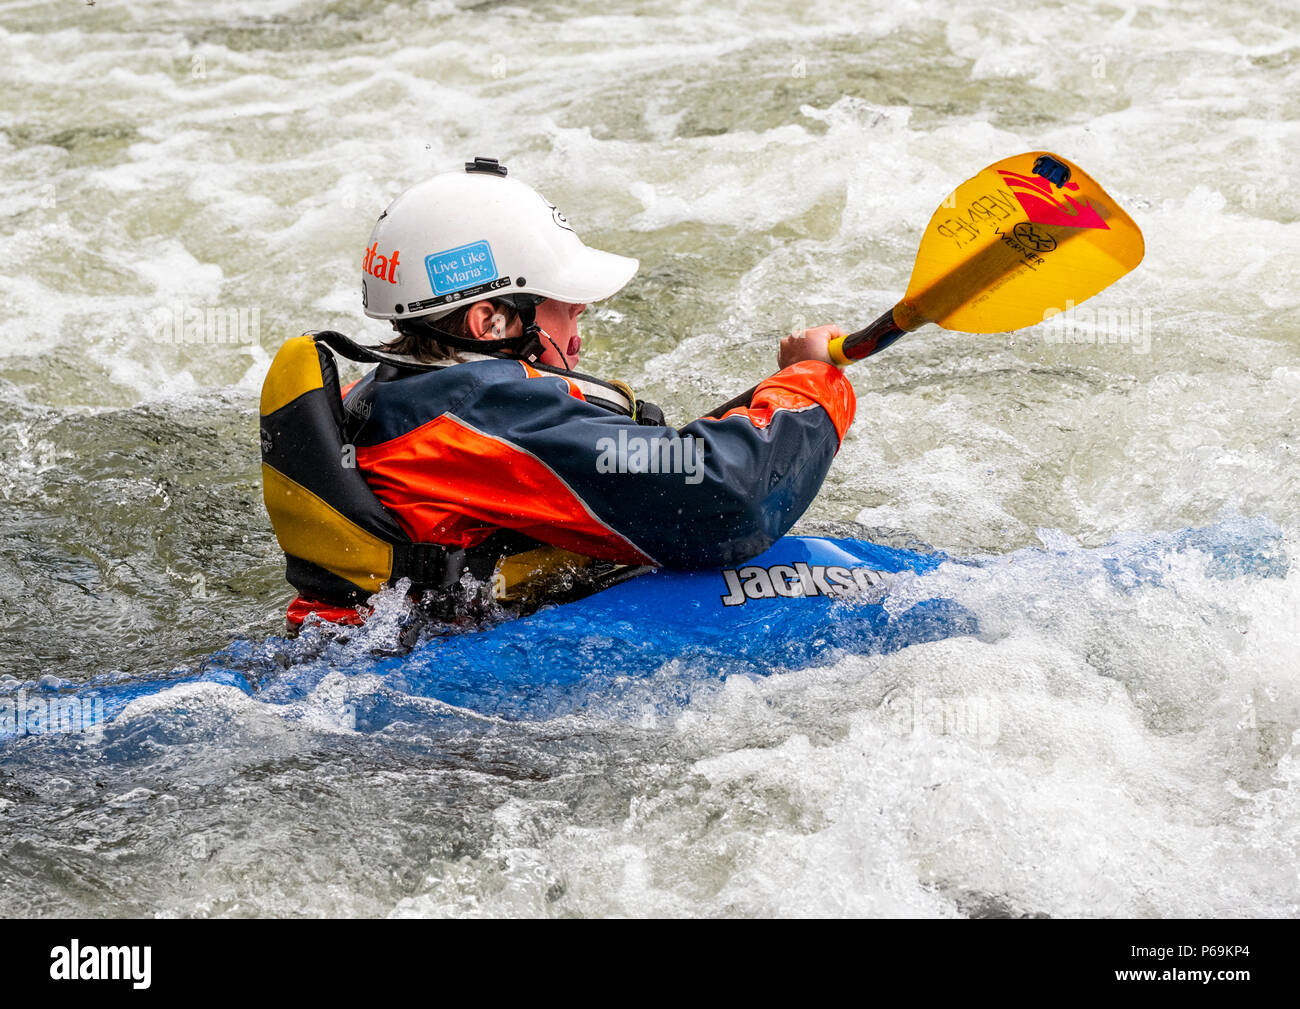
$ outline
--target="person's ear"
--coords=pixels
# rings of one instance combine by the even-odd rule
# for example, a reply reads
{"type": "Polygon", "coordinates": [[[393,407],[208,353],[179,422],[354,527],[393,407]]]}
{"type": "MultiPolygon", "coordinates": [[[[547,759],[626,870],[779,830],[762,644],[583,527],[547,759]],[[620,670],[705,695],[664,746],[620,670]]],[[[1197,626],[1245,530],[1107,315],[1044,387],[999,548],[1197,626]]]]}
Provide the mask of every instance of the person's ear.
{"type": "Polygon", "coordinates": [[[516,318],[507,319],[501,308],[489,301],[480,301],[471,306],[465,317],[465,323],[467,331],[471,337],[477,340],[497,340],[520,335],[521,329],[516,323],[516,318]]]}

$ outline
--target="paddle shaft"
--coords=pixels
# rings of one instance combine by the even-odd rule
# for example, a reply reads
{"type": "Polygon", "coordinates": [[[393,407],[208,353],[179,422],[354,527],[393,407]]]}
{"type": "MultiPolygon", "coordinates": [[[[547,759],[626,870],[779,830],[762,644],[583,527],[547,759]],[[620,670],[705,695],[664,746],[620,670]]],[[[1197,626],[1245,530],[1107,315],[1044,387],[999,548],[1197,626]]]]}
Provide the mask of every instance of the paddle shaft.
{"type": "MultiPolygon", "coordinates": [[[[895,323],[894,314],[892,308],[865,328],[843,337],[839,345],[839,355],[850,361],[862,360],[886,348],[907,332],[895,323]]],[[[757,385],[711,411],[705,417],[720,418],[731,410],[749,406],[757,389],[757,385]]]]}

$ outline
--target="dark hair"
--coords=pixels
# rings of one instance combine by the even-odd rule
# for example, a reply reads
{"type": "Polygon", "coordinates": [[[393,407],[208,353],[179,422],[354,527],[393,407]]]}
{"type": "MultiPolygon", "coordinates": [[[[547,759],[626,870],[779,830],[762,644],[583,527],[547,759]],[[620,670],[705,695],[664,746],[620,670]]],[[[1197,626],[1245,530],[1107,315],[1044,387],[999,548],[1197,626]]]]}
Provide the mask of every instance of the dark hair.
{"type": "MultiPolygon", "coordinates": [[[[398,335],[382,345],[382,350],[427,361],[446,356],[452,349],[438,338],[438,330],[463,339],[473,339],[467,324],[467,315],[476,302],[458,308],[450,314],[432,321],[422,318],[396,320],[393,324],[398,335]]],[[[504,315],[508,327],[519,314],[514,307],[501,301],[493,300],[494,309],[504,315]]]]}

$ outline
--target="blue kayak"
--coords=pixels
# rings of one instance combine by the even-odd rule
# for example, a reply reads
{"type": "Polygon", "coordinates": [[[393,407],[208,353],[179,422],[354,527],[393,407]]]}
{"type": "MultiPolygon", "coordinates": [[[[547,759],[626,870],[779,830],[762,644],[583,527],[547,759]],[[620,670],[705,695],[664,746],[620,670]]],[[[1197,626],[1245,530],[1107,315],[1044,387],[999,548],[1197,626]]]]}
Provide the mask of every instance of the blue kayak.
{"type": "Polygon", "coordinates": [[[788,536],[749,563],[720,571],[690,572],[653,571],[582,599],[480,632],[439,639],[409,655],[380,662],[375,668],[406,692],[497,715],[534,718],[580,708],[589,697],[602,695],[624,678],[652,675],[667,662],[704,670],[710,680],[736,674],[757,675],[824,664],[840,653],[882,653],[914,644],[978,631],[974,617],[947,599],[926,599],[896,614],[885,606],[890,586],[897,578],[932,571],[946,559],[942,555],[889,547],[858,540],[788,536]]]}
{"type": "MultiPolygon", "coordinates": [[[[338,635],[313,627],[296,640],[238,641],[193,669],[148,678],[101,676],[85,684],[30,691],[95,703],[93,718],[108,723],[132,702],[189,684],[221,684],[292,714],[308,708],[326,680],[348,682],[345,727],[374,732],[396,721],[421,721],[450,711],[515,720],[552,718],[595,708],[608,711],[631,686],[656,681],[651,696],[668,708],[688,704],[693,691],[732,675],[759,676],[828,664],[847,654],[883,654],[916,644],[981,633],[976,614],[951,597],[953,589],[985,569],[1014,564],[1017,570],[1059,581],[1103,578],[1118,593],[1162,581],[1174,556],[1194,550],[1206,556],[1213,578],[1282,577],[1288,569],[1280,529],[1266,520],[1234,520],[1213,526],[1133,540],[1111,548],[1026,549],[1004,557],[958,560],[937,552],[843,538],[790,536],[742,566],[705,572],[651,571],[574,602],[544,608],[528,616],[476,630],[446,630],[427,636],[408,652],[393,654],[404,597],[395,591],[366,626],[338,635]]],[[[0,718],[0,738],[25,733],[0,718]]],[[[167,695],[183,708],[186,690],[167,695]]]]}

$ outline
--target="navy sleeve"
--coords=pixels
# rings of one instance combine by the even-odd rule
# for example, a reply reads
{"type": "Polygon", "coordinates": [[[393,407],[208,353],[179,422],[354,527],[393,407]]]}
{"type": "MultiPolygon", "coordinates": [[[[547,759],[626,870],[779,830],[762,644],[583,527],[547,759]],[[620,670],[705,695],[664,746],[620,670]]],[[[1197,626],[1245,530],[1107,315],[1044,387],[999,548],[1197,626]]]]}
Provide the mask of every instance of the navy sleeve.
{"type": "MultiPolygon", "coordinates": [[[[734,411],[721,420],[701,419],[680,428],[642,426],[571,395],[566,381],[552,376],[489,381],[453,411],[461,421],[528,454],[547,466],[595,518],[662,567],[697,568],[740,563],[763,551],[790,528],[816,497],[854,410],[852,387],[833,366],[807,362],[782,371],[760,386],[750,408],[734,411]]],[[[538,535],[535,516],[528,516],[529,532],[538,535]]]]}

